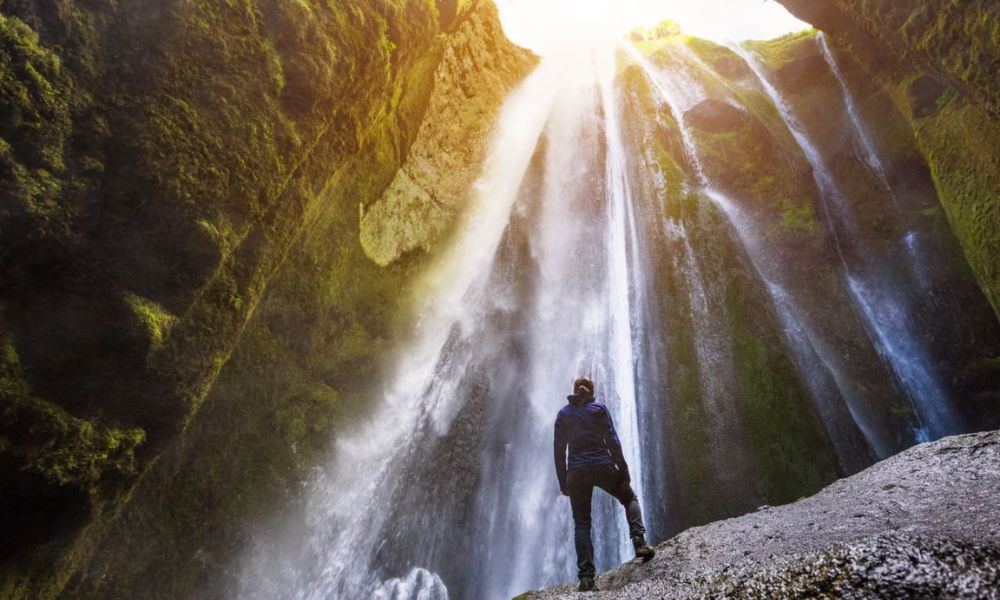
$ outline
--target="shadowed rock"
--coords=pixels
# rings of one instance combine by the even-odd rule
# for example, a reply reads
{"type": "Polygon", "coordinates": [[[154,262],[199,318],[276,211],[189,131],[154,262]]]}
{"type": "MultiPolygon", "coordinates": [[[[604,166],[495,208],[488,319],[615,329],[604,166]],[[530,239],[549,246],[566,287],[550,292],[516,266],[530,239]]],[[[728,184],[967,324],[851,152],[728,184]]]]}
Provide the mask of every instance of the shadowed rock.
{"type": "MultiPolygon", "coordinates": [[[[690,529],[657,547],[657,557],[647,565],[634,561],[598,578],[599,598],[672,598],[717,597],[764,598],[778,595],[791,598],[838,596],[847,598],[890,597],[998,598],[1000,586],[1000,517],[995,508],[996,494],[1000,486],[1000,431],[949,437],[915,447],[851,477],[837,481],[815,495],[784,506],[760,508],[751,514],[690,529]]],[[[569,586],[523,595],[523,599],[548,599],[577,597],[569,586]]]]}
{"type": "Polygon", "coordinates": [[[700,102],[685,113],[685,118],[696,128],[712,133],[719,133],[737,130],[746,120],[746,116],[744,112],[728,103],[714,98],[710,98],[700,102]]]}

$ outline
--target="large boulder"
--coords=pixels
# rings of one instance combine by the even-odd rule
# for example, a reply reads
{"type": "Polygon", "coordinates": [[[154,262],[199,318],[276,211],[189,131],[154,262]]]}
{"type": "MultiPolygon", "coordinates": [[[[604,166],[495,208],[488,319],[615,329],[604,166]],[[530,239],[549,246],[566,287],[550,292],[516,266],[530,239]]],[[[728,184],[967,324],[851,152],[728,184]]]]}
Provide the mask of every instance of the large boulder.
{"type": "MultiPolygon", "coordinates": [[[[1000,580],[1000,522],[995,509],[996,490],[1000,488],[1000,431],[949,437],[915,447],[851,477],[837,481],[815,495],[784,506],[763,506],[751,514],[690,529],[657,547],[657,556],[647,565],[635,560],[597,578],[603,598],[692,598],[717,597],[768,598],[780,593],[782,598],[851,597],[905,597],[995,598],[1000,580]]],[[[551,600],[577,597],[569,586],[521,595],[522,600],[551,600]]]]}

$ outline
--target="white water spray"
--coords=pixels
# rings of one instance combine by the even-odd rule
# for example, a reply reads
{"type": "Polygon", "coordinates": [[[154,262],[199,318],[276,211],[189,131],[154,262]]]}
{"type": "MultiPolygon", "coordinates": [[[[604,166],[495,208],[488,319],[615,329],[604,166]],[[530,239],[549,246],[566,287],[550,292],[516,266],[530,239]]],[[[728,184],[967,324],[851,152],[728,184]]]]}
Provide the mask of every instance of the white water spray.
{"type": "MultiPolygon", "coordinates": [[[[332,464],[311,484],[306,510],[306,535],[277,548],[262,546],[246,568],[239,592],[242,597],[314,599],[379,596],[397,599],[440,598],[457,588],[460,597],[507,598],[529,588],[572,579],[574,558],[568,501],[559,495],[551,459],[552,425],[576,375],[589,374],[597,381],[597,395],[612,412],[640,501],[644,502],[636,373],[636,336],[645,326],[633,300],[644,293],[637,237],[614,89],[614,46],[550,57],[507,99],[484,173],[477,184],[478,202],[455,244],[424,282],[429,301],[421,313],[417,335],[400,356],[381,405],[359,433],[339,438],[332,464]],[[435,498],[438,486],[469,499],[435,498]],[[529,168],[540,147],[544,161],[529,168]],[[457,473],[469,473],[469,480],[455,480],[457,473]]],[[[599,497],[595,499],[594,537],[598,566],[606,569],[631,557],[631,548],[620,505],[599,497]]]]}

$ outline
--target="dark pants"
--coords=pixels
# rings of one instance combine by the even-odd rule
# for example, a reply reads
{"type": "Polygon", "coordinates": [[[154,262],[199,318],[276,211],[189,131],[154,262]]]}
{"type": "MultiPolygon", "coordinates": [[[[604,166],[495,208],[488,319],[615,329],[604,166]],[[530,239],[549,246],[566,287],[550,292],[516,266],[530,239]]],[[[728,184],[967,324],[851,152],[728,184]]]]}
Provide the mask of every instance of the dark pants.
{"type": "Polygon", "coordinates": [[[579,578],[593,578],[595,574],[595,567],[593,563],[593,548],[591,536],[591,512],[593,487],[598,487],[615,497],[625,508],[631,538],[644,537],[645,533],[640,507],[636,496],[630,485],[625,482],[620,472],[613,465],[597,465],[568,471],[567,482],[575,528],[574,537],[578,562],[579,578]]]}

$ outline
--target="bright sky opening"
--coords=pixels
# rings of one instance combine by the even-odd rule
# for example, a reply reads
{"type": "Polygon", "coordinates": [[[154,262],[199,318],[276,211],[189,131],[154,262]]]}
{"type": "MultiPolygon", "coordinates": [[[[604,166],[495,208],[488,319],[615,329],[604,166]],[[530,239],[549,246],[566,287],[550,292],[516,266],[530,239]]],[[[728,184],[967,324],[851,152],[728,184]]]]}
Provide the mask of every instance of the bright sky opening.
{"type": "Polygon", "coordinates": [[[665,19],[677,20],[684,33],[717,41],[757,39],[767,39],[808,28],[807,24],[795,18],[780,4],[772,0],[496,0],[505,32],[512,41],[543,55],[572,40],[621,37],[637,26],[650,27],[665,19]]]}

